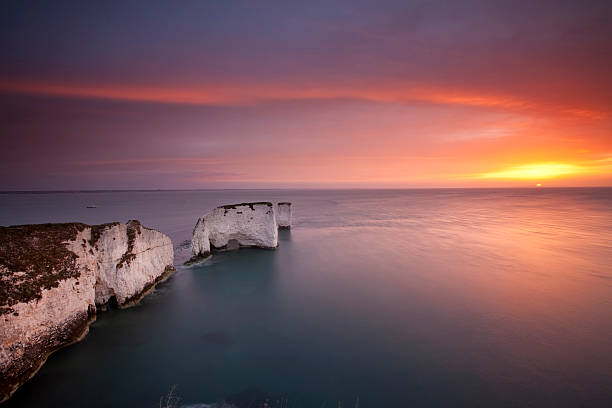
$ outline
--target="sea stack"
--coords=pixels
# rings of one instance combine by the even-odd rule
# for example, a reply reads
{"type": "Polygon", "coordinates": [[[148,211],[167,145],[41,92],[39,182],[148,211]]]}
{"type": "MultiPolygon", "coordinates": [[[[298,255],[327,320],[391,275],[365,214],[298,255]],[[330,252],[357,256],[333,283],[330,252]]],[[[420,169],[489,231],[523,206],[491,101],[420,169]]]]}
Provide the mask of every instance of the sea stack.
{"type": "Polygon", "coordinates": [[[292,221],[292,208],[290,202],[279,202],[277,206],[277,224],[280,229],[290,229],[292,221]]]}
{"type": "Polygon", "coordinates": [[[210,256],[211,248],[218,250],[235,249],[243,247],[276,248],[278,244],[278,229],[276,223],[275,210],[273,204],[269,202],[253,202],[220,206],[199,218],[193,231],[192,246],[193,257],[188,263],[194,262],[205,259],[210,256]]]}
{"type": "Polygon", "coordinates": [[[253,202],[220,206],[199,218],[193,231],[192,244],[192,257],[186,264],[194,263],[208,258],[211,254],[211,248],[217,250],[228,250],[243,247],[276,248],[278,244],[279,212],[282,211],[281,219],[283,228],[289,228],[291,224],[291,203],[280,203],[277,210],[271,202],[253,202]]]}
{"type": "Polygon", "coordinates": [[[80,223],[29,225],[0,227],[0,348],[0,401],[5,400],[37,371],[52,351],[79,340],[87,333],[89,324],[95,317],[96,310],[110,303],[120,307],[126,307],[138,301],[173,271],[173,247],[169,238],[160,232],[143,227],[138,221],[130,221],[126,224],[114,223],[92,226],[80,223]]]}

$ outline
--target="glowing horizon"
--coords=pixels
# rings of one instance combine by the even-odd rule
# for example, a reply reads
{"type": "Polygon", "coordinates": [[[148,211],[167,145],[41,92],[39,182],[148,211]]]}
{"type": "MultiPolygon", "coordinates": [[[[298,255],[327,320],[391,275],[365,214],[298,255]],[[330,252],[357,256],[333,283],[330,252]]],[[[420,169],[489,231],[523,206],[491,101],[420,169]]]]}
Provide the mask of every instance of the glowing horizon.
{"type": "MultiPolygon", "coordinates": [[[[538,180],[545,180],[554,178],[558,178],[566,176],[573,176],[588,173],[596,173],[601,170],[597,168],[593,169],[589,169],[581,165],[564,163],[553,163],[537,163],[520,165],[508,168],[504,170],[479,174],[478,177],[488,179],[538,180]]],[[[610,171],[610,165],[605,169],[610,171]]]]}
{"type": "Polygon", "coordinates": [[[0,66],[0,103],[7,114],[1,125],[6,156],[0,167],[0,190],[96,188],[226,188],[327,186],[398,187],[447,187],[532,186],[545,179],[547,186],[612,186],[612,81],[606,69],[612,62],[608,44],[612,28],[597,18],[610,10],[604,5],[570,6],[551,14],[549,6],[504,2],[492,4],[444,2],[419,6],[389,0],[383,8],[349,2],[332,5],[296,4],[248,6],[241,3],[207,4],[186,2],[181,9],[164,3],[148,8],[142,20],[131,17],[118,2],[99,7],[78,3],[61,10],[45,5],[34,7],[15,5],[7,11],[2,31],[4,65],[0,66]],[[162,16],[169,26],[159,32],[158,21],[162,16]]]}

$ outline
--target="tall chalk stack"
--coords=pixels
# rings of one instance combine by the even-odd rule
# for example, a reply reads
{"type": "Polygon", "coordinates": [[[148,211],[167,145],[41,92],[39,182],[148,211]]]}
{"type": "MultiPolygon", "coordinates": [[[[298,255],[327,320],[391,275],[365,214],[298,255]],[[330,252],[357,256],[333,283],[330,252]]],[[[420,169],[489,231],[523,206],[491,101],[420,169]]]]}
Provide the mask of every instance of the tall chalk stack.
{"type": "Polygon", "coordinates": [[[284,229],[290,229],[292,221],[292,207],[290,202],[279,202],[277,206],[277,223],[279,228],[284,229]]]}

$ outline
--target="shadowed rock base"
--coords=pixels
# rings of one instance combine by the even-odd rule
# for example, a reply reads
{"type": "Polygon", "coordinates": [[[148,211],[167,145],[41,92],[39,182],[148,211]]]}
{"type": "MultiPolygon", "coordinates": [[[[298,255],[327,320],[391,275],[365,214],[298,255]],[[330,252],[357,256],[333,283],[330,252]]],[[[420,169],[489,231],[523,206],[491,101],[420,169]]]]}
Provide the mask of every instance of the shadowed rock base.
{"type": "Polygon", "coordinates": [[[212,254],[209,252],[205,252],[207,253],[195,255],[187,261],[183,264],[187,266],[198,264],[204,262],[212,257],[212,254]]]}
{"type": "Polygon", "coordinates": [[[165,269],[163,273],[155,279],[155,281],[145,286],[143,290],[138,294],[126,300],[123,304],[118,307],[122,309],[131,307],[138,304],[142,299],[153,291],[157,285],[167,280],[176,270],[174,267],[169,265],[165,269]]]}

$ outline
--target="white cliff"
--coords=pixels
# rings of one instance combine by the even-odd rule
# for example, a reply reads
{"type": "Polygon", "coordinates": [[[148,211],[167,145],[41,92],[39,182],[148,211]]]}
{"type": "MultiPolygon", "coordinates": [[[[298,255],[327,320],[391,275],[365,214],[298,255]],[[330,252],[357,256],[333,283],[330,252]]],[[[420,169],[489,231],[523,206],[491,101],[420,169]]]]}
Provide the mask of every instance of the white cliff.
{"type": "Polygon", "coordinates": [[[97,307],[104,307],[109,301],[123,308],[137,301],[160,281],[173,271],[173,248],[169,238],[160,232],[143,227],[137,220],[124,224],[116,223],[93,226],[77,223],[0,227],[0,379],[0,401],[6,399],[24,382],[34,374],[52,352],[83,337],[88,332],[88,324],[95,315],[97,307]]]}
{"type": "Polygon", "coordinates": [[[278,244],[278,233],[276,223],[274,206],[270,203],[261,202],[259,203],[245,203],[218,207],[198,219],[193,233],[192,244],[192,252],[195,257],[206,257],[210,255],[211,245],[216,249],[235,249],[239,247],[250,247],[275,248],[278,244]]]}
{"type": "Polygon", "coordinates": [[[235,249],[242,247],[276,248],[278,244],[278,227],[275,206],[268,202],[260,202],[256,203],[243,203],[218,207],[198,219],[193,232],[192,243],[192,251],[193,257],[190,262],[210,257],[211,246],[215,249],[235,249]]]}
{"type": "Polygon", "coordinates": [[[126,224],[118,224],[104,230],[95,243],[97,259],[94,264],[89,265],[95,272],[96,279],[95,290],[97,304],[105,304],[112,299],[121,307],[139,300],[144,291],[153,284],[158,277],[164,273],[166,267],[173,265],[173,248],[169,237],[155,230],[146,228],[136,221],[131,221],[126,224]]]}
{"type": "Polygon", "coordinates": [[[292,208],[290,202],[279,202],[277,205],[277,223],[279,228],[284,229],[290,229],[292,222],[292,208]]]}

